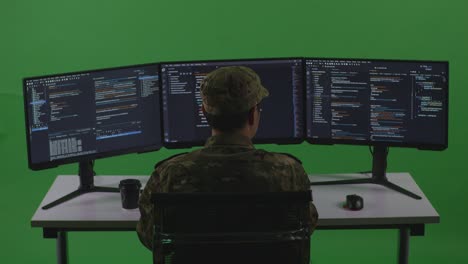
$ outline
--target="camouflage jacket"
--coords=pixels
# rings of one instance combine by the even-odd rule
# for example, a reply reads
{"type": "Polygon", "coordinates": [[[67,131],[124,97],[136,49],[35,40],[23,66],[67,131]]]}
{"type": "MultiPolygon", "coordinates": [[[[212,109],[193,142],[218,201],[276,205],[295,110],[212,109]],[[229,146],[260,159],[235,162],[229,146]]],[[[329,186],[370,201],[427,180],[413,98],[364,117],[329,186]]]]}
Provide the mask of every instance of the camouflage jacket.
{"type": "MultiPolygon", "coordinates": [[[[151,196],[152,192],[255,192],[294,191],[309,190],[310,186],[308,178],[299,160],[290,155],[268,152],[263,150],[255,149],[250,139],[241,135],[231,134],[224,134],[210,137],[207,141],[204,148],[188,153],[172,157],[156,164],[155,169],[145,187],[139,201],[141,216],[137,226],[138,235],[141,241],[148,249],[152,250],[154,217],[151,196]]],[[[318,216],[315,206],[311,202],[310,207],[310,226],[311,233],[315,228],[318,216]]]]}

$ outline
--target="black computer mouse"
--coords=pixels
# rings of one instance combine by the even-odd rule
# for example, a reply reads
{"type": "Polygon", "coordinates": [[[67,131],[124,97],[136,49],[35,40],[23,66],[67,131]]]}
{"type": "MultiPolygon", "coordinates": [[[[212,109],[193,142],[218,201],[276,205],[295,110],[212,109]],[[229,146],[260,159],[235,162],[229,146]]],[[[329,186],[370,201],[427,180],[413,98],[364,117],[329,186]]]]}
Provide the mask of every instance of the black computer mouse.
{"type": "Polygon", "coordinates": [[[352,195],[347,195],[346,197],[346,201],[345,208],[349,209],[350,210],[361,210],[364,206],[364,202],[362,197],[358,195],[354,194],[352,195]]]}

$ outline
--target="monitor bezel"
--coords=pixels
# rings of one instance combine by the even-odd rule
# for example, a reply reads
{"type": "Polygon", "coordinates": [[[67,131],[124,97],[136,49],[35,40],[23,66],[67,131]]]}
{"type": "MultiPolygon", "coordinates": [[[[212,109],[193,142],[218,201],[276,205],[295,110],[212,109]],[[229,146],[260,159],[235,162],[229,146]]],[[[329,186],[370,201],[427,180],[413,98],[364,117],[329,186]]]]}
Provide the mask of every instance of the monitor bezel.
{"type": "MultiPolygon", "coordinates": [[[[251,58],[229,59],[200,60],[169,61],[159,62],[160,66],[161,74],[160,82],[161,92],[162,94],[163,87],[162,82],[163,76],[162,69],[167,65],[176,64],[205,63],[228,62],[253,61],[266,61],[285,60],[283,61],[292,60],[298,60],[302,65],[302,71],[304,71],[305,67],[304,63],[305,63],[304,57],[275,57],[271,58],[251,58]]],[[[284,138],[268,138],[256,139],[255,136],[252,140],[253,144],[275,144],[279,145],[292,144],[300,144],[305,141],[306,131],[306,125],[305,127],[306,116],[304,111],[305,109],[306,98],[305,97],[305,87],[302,87],[303,92],[302,97],[303,109],[302,122],[303,123],[302,134],[303,136],[299,138],[292,138],[288,139],[284,138]]],[[[162,134],[162,138],[163,146],[168,149],[189,148],[203,146],[207,141],[177,142],[166,142],[164,134],[162,134]]],[[[162,128],[164,131],[164,111],[162,108],[161,112],[162,120],[162,128]]],[[[302,72],[302,81],[303,86],[305,85],[304,72],[302,72]]],[[[161,100],[163,100],[162,95],[161,100]]]]}
{"type": "Polygon", "coordinates": [[[411,142],[387,142],[381,141],[359,140],[335,139],[313,138],[309,137],[307,131],[308,126],[307,123],[308,118],[307,113],[307,99],[305,96],[304,110],[306,117],[305,124],[304,122],[306,132],[305,134],[305,141],[311,144],[324,145],[333,145],[337,144],[352,145],[375,146],[395,147],[416,148],[422,150],[433,150],[440,151],[448,148],[448,130],[449,108],[449,61],[435,60],[420,60],[398,59],[379,59],[357,58],[335,58],[313,57],[304,57],[304,64],[303,62],[304,70],[304,90],[307,94],[307,79],[305,78],[307,69],[307,60],[338,60],[361,61],[372,61],[395,62],[427,63],[438,63],[445,64],[446,70],[447,84],[446,95],[444,104],[446,105],[445,122],[445,136],[443,144],[434,144],[411,142]]]}
{"type": "MultiPolygon", "coordinates": [[[[159,144],[152,144],[145,146],[133,147],[117,150],[103,152],[72,157],[37,163],[33,163],[31,159],[30,125],[29,118],[28,98],[26,82],[30,80],[45,78],[65,76],[73,74],[92,73],[114,70],[143,67],[152,66],[156,66],[156,72],[159,78],[158,85],[160,85],[160,63],[146,63],[144,64],[140,64],[125,66],[112,67],[100,69],[87,70],[61,73],[28,77],[22,78],[23,86],[23,95],[25,119],[26,137],[28,157],[28,167],[32,170],[41,170],[60,166],[61,165],[79,162],[88,160],[92,160],[128,154],[135,153],[142,153],[156,151],[163,147],[163,141],[162,118],[161,107],[159,107],[160,122],[160,135],[159,144]]],[[[161,99],[161,87],[159,87],[159,99],[161,99]]]]}

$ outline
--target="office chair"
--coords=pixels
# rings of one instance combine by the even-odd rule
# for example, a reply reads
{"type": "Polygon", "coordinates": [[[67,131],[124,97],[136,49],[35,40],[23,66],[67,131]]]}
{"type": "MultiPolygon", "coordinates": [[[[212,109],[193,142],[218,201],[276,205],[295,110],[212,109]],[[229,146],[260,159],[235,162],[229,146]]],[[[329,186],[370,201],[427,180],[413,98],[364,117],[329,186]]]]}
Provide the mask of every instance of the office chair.
{"type": "Polygon", "coordinates": [[[159,264],[214,263],[239,264],[260,263],[277,264],[302,264],[309,263],[310,236],[309,229],[309,203],[311,199],[311,191],[297,192],[239,193],[157,193],[152,196],[154,206],[155,218],[153,252],[153,262],[159,264]]]}

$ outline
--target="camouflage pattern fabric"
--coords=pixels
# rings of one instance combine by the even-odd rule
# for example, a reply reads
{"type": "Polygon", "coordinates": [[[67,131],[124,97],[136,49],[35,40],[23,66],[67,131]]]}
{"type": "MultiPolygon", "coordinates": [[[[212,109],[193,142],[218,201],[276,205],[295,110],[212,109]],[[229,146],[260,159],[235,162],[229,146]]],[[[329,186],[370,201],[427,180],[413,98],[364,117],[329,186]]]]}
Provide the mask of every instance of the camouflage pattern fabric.
{"type": "Polygon", "coordinates": [[[215,115],[227,115],[237,113],[247,112],[269,94],[268,90],[261,85],[261,81],[258,75],[250,68],[241,66],[232,66],[228,67],[221,67],[208,74],[202,83],[200,89],[201,95],[206,112],[215,115]]]}
{"type": "MultiPolygon", "coordinates": [[[[137,227],[138,235],[141,241],[148,249],[152,250],[154,218],[151,196],[153,192],[268,192],[309,190],[310,187],[308,177],[299,161],[289,155],[268,152],[260,149],[255,149],[250,139],[238,134],[223,134],[221,135],[213,136],[207,140],[205,147],[199,150],[173,157],[157,164],[139,200],[139,205],[141,217],[137,227]]],[[[316,226],[318,217],[316,207],[311,202],[310,207],[310,229],[312,233],[316,226]]]]}

